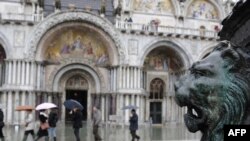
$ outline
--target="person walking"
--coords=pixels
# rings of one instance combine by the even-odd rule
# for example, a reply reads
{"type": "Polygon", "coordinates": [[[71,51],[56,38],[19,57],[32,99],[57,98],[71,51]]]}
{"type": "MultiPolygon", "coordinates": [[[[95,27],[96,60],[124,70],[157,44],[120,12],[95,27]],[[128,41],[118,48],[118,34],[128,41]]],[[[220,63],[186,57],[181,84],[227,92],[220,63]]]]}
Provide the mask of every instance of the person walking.
{"type": "Polygon", "coordinates": [[[5,136],[4,138],[3,131],[2,130],[5,124],[4,123],[4,115],[1,107],[0,110],[0,137],[2,141],[5,141],[5,136]]]}
{"type": "Polygon", "coordinates": [[[99,141],[102,140],[102,139],[99,134],[99,131],[98,130],[101,125],[101,119],[102,121],[101,117],[101,113],[99,109],[96,109],[98,108],[94,106],[93,109],[93,132],[95,140],[95,141],[99,141]]]}
{"type": "Polygon", "coordinates": [[[48,121],[49,127],[48,131],[49,135],[49,139],[55,141],[56,141],[56,124],[58,120],[58,116],[56,110],[57,109],[51,109],[51,112],[49,114],[48,121]]]}
{"type": "Polygon", "coordinates": [[[34,128],[34,124],[33,119],[32,110],[28,110],[26,111],[25,124],[25,130],[24,134],[23,141],[26,141],[28,137],[29,134],[31,134],[33,138],[33,141],[35,139],[34,128]]]}
{"type": "Polygon", "coordinates": [[[72,118],[73,124],[74,134],[76,138],[76,141],[80,141],[79,131],[81,127],[82,129],[82,112],[79,110],[81,109],[75,108],[69,113],[72,114],[72,118]]]}
{"type": "Polygon", "coordinates": [[[129,120],[130,124],[130,126],[129,127],[132,138],[132,141],[135,141],[133,140],[137,139],[137,141],[141,138],[137,135],[136,134],[136,130],[138,130],[138,115],[136,113],[135,109],[132,109],[131,111],[131,115],[129,120]]]}
{"type": "Polygon", "coordinates": [[[39,129],[37,133],[37,139],[36,137],[35,141],[38,141],[40,138],[45,137],[45,141],[49,141],[48,134],[48,130],[49,126],[48,125],[48,121],[47,121],[48,119],[47,110],[41,110],[39,114],[39,117],[40,125],[39,129]]]}

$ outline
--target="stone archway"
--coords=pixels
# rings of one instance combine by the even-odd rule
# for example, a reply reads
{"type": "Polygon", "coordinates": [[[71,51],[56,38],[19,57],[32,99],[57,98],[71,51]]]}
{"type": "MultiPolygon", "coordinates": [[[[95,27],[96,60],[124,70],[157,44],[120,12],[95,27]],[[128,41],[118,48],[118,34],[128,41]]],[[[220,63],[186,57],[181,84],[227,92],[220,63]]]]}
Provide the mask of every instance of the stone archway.
{"type": "MultiPolygon", "coordinates": [[[[160,48],[166,49],[164,50],[166,51],[170,51],[175,55],[176,55],[181,62],[182,64],[182,68],[185,69],[189,68],[192,61],[190,60],[191,56],[192,55],[189,55],[187,51],[186,51],[178,45],[170,41],[162,40],[157,40],[146,47],[146,49],[141,57],[141,61],[140,65],[143,66],[144,66],[145,60],[149,54],[153,51],[155,51],[160,48]]],[[[168,54],[170,55],[169,52],[168,54]]],[[[164,53],[163,51],[162,53],[164,53]]]]}
{"type": "Polygon", "coordinates": [[[66,23],[79,23],[83,25],[93,26],[96,30],[100,31],[100,33],[105,34],[106,39],[110,41],[109,46],[110,47],[114,50],[115,50],[117,56],[114,62],[114,65],[118,63],[118,61],[122,63],[125,59],[126,50],[122,45],[119,38],[119,32],[117,32],[113,25],[106,19],[100,17],[90,12],[85,11],[83,12],[75,11],[73,12],[60,12],[53,14],[46,18],[43,22],[39,23],[33,32],[30,37],[30,40],[27,45],[29,50],[26,52],[25,56],[28,58],[35,58],[38,60],[44,59],[39,57],[42,54],[43,50],[43,42],[45,38],[49,36],[47,33],[52,30],[56,27],[60,26],[66,23]]]}
{"type": "MultiPolygon", "coordinates": [[[[62,104],[65,100],[70,99],[75,99],[77,100],[85,106],[83,111],[84,117],[85,115],[84,120],[90,120],[91,118],[91,109],[92,105],[91,100],[92,102],[91,95],[93,94],[100,93],[101,82],[100,78],[96,72],[88,66],[86,66],[82,64],[72,64],[59,69],[53,78],[52,87],[53,92],[58,92],[62,93],[62,104]],[[80,80],[75,82],[74,82],[70,82],[75,79],[80,80]],[[77,92],[77,96],[73,94],[77,92]]],[[[62,118],[64,121],[67,117],[66,110],[63,106],[62,109],[62,118]]]]}
{"type": "MultiPolygon", "coordinates": [[[[166,122],[178,122],[179,118],[177,115],[178,108],[174,101],[172,97],[174,94],[174,83],[177,78],[181,75],[185,73],[188,67],[189,68],[191,63],[190,58],[186,51],[175,43],[168,41],[159,41],[153,43],[147,48],[142,57],[144,71],[146,71],[146,90],[148,93],[148,98],[146,101],[146,117],[154,117],[153,123],[158,124],[166,124],[166,122]],[[163,85],[162,85],[164,92],[162,92],[162,97],[159,99],[151,99],[151,83],[159,77],[163,85]],[[158,111],[153,109],[158,109],[158,111]]],[[[160,87],[158,90],[160,91],[160,87]]]]}

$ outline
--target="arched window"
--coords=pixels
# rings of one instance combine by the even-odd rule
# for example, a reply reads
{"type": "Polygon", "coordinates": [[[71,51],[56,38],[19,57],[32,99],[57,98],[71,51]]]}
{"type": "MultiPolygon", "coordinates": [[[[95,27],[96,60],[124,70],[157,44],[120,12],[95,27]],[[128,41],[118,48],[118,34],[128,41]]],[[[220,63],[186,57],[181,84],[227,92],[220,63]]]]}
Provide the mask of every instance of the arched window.
{"type": "Polygon", "coordinates": [[[148,98],[153,99],[163,99],[164,91],[165,84],[164,84],[163,80],[159,79],[160,78],[156,78],[152,80],[150,84],[150,97],[148,98]]]}

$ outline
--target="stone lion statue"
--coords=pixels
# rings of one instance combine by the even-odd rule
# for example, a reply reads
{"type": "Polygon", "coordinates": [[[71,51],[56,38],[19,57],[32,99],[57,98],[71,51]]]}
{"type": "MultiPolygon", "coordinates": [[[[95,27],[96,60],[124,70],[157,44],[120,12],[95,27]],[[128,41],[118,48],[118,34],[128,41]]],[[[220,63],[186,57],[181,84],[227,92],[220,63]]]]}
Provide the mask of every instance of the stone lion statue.
{"type": "Polygon", "coordinates": [[[184,120],[187,127],[190,132],[194,132],[201,131],[202,135],[201,141],[222,141],[224,137],[223,130],[223,126],[227,124],[245,124],[249,115],[249,107],[250,77],[250,63],[249,58],[250,48],[234,47],[226,42],[220,42],[211,53],[201,60],[193,64],[188,74],[175,83],[175,91],[176,93],[175,98],[178,105],[182,107],[187,107],[187,112],[184,116],[184,120]]]}

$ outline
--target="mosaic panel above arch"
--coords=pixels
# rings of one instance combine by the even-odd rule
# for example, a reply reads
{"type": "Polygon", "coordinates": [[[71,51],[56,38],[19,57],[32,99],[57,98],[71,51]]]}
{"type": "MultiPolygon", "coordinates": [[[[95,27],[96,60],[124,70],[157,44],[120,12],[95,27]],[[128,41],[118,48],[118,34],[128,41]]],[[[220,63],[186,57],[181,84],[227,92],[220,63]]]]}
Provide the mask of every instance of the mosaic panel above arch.
{"type": "Polygon", "coordinates": [[[146,56],[146,57],[144,61],[144,67],[146,70],[159,71],[176,71],[182,69],[184,66],[183,62],[179,55],[178,56],[177,52],[166,47],[159,47],[154,49],[146,56]]]}
{"type": "Polygon", "coordinates": [[[196,0],[189,6],[188,11],[188,17],[203,19],[219,19],[219,15],[218,11],[214,5],[210,2],[207,0],[196,0]]]}
{"type": "Polygon", "coordinates": [[[133,6],[133,10],[136,11],[144,12],[157,13],[167,13],[172,14],[174,10],[173,8],[173,4],[172,4],[171,0],[134,0],[133,6]]]}
{"type": "Polygon", "coordinates": [[[109,57],[106,45],[103,41],[102,37],[98,36],[95,32],[90,29],[86,28],[69,28],[71,29],[63,30],[55,34],[48,42],[46,46],[45,56],[44,56],[47,61],[54,62],[60,62],[60,60],[63,60],[69,58],[80,58],[92,64],[95,64],[99,66],[105,66],[110,64],[109,57]]]}
{"type": "Polygon", "coordinates": [[[85,78],[80,75],[76,75],[70,78],[66,81],[66,88],[69,89],[86,89],[87,91],[88,87],[88,82],[85,78]]]}

